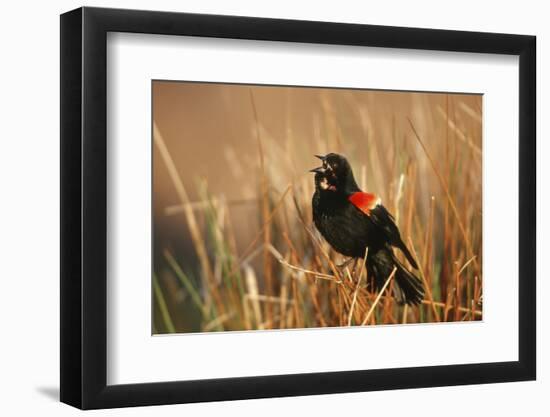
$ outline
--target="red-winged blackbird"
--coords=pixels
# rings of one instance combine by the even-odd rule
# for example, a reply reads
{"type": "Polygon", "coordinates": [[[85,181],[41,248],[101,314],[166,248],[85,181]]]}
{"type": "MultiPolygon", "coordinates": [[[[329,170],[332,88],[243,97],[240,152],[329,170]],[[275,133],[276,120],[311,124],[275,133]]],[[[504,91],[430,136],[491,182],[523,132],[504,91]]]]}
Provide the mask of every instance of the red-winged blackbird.
{"type": "Polygon", "coordinates": [[[336,251],[348,257],[363,259],[368,248],[366,264],[368,275],[379,292],[395,267],[396,271],[394,277],[398,285],[398,292],[400,301],[410,305],[420,304],[424,296],[424,288],[422,282],[404,267],[394,255],[392,246],[400,249],[414,268],[418,268],[417,264],[402,239],[393,217],[386,209],[377,195],[361,191],[356,182],[350,165],[346,158],[333,152],[325,156],[317,156],[322,162],[322,166],[310,171],[315,173],[315,192],[312,200],[313,220],[320,233],[336,251]]]}

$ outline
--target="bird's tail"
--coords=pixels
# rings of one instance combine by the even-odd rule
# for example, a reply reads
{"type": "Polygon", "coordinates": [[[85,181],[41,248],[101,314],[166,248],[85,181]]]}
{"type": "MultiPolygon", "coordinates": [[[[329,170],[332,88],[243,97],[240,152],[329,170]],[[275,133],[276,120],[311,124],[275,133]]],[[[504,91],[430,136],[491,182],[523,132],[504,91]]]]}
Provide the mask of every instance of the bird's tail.
{"type": "Polygon", "coordinates": [[[410,305],[415,305],[420,304],[424,297],[425,292],[423,284],[421,280],[405,268],[394,255],[392,249],[387,247],[384,247],[368,254],[367,263],[367,268],[370,274],[374,279],[374,283],[378,291],[380,291],[389,277],[392,273],[394,268],[397,268],[394,277],[397,284],[398,294],[398,298],[400,302],[410,305]]]}

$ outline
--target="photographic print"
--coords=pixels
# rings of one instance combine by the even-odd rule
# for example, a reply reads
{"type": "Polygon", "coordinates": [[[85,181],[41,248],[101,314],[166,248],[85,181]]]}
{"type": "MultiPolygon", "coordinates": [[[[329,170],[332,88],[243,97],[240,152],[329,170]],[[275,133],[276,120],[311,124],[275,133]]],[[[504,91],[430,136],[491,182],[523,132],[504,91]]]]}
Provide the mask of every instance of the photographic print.
{"type": "Polygon", "coordinates": [[[290,329],[474,321],[483,319],[482,228],[482,94],[254,85],[152,80],[153,194],[153,231],[152,312],[153,334],[290,329]]]}

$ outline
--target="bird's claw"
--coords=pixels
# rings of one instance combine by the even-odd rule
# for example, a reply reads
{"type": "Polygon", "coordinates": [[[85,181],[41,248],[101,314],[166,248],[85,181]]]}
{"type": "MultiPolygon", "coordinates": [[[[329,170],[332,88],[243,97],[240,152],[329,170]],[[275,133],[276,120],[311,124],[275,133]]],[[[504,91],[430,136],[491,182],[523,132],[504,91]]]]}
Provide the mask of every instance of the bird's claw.
{"type": "Polygon", "coordinates": [[[336,265],[336,266],[341,269],[343,269],[349,265],[349,264],[355,260],[356,259],[352,257],[339,264],[336,265]]]}

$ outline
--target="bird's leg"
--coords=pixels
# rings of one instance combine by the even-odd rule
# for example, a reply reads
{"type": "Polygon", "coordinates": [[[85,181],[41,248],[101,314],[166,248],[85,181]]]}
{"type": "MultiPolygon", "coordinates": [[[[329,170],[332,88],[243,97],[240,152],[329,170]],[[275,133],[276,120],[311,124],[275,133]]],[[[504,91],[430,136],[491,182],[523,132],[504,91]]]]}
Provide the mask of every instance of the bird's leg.
{"type": "Polygon", "coordinates": [[[350,258],[349,258],[340,264],[337,264],[336,266],[341,269],[343,269],[348,266],[351,262],[355,260],[356,259],[352,257],[350,258]]]}

